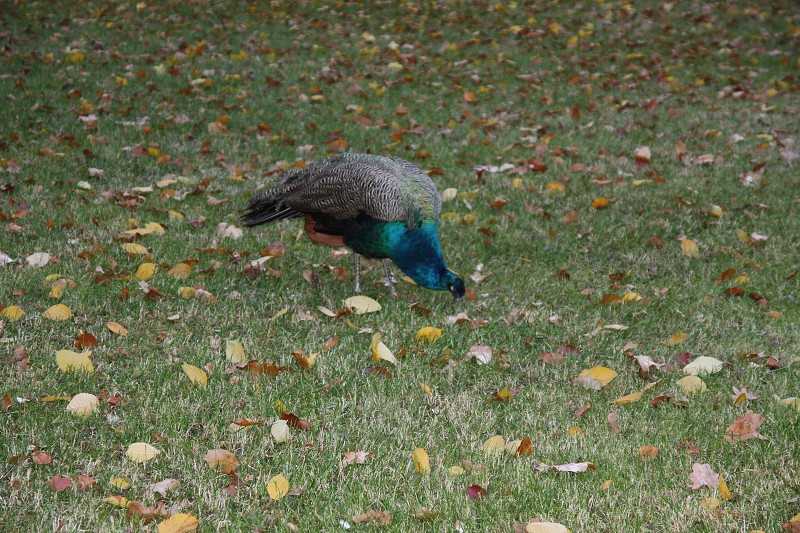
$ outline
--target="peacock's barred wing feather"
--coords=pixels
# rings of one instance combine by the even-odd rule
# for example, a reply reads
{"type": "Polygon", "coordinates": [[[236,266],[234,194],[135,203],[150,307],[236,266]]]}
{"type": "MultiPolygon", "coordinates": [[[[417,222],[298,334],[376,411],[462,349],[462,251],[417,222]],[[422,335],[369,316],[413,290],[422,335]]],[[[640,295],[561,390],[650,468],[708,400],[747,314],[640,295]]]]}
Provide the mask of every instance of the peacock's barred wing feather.
{"type": "Polygon", "coordinates": [[[432,180],[420,169],[406,160],[375,155],[342,153],[320,161],[303,168],[290,171],[277,180],[276,186],[252,198],[244,222],[249,226],[284,218],[298,217],[305,213],[327,215],[339,220],[354,219],[363,213],[377,220],[405,222],[409,228],[417,227],[425,220],[437,221],[441,210],[441,198],[432,180]]]}

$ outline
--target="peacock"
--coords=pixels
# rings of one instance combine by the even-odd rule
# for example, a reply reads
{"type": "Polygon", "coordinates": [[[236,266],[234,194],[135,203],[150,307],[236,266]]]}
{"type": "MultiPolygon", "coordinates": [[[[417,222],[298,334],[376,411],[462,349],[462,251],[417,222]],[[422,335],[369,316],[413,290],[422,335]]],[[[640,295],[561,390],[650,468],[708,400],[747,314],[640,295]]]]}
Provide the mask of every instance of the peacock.
{"type": "Polygon", "coordinates": [[[393,261],[400,269],[420,286],[435,290],[448,290],[457,299],[462,299],[466,291],[463,280],[447,268],[441,249],[438,234],[438,224],[441,207],[441,197],[433,181],[417,166],[401,158],[359,153],[340,153],[299,169],[294,169],[281,176],[273,187],[252,198],[242,219],[246,226],[251,227],[281,219],[305,217],[305,232],[313,242],[333,246],[345,246],[354,251],[354,288],[356,293],[361,292],[359,273],[360,256],[383,260],[392,297],[397,297],[396,282],[389,260],[393,261]]]}

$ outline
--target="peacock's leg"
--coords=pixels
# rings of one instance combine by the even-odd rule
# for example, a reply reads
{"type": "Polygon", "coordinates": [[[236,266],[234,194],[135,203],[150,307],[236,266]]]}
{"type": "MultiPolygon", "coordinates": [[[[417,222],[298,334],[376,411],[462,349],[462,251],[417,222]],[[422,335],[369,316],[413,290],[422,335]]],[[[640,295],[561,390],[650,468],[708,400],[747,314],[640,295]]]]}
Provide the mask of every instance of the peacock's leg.
{"type": "Polygon", "coordinates": [[[358,253],[354,253],[354,292],[359,295],[362,291],[360,283],[360,275],[359,271],[360,263],[360,256],[358,253]]]}
{"type": "Polygon", "coordinates": [[[390,259],[384,259],[383,263],[387,277],[390,290],[391,297],[396,299],[397,295],[396,284],[396,280],[393,272],[391,266],[390,259]]]}

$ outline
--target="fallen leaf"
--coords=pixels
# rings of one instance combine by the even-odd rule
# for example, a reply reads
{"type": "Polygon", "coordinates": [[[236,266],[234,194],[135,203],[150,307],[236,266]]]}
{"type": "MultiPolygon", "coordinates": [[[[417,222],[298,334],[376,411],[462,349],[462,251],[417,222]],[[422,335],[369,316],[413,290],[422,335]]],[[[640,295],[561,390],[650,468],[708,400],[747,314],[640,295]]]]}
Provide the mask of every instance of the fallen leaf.
{"type": "Polygon", "coordinates": [[[37,252],[26,257],[26,261],[28,265],[35,268],[39,268],[43,267],[49,263],[51,258],[50,254],[43,252],[37,252]]]}
{"type": "Polygon", "coordinates": [[[65,321],[72,317],[73,314],[69,307],[63,304],[56,304],[43,312],[42,316],[51,320],[58,321],[65,321]]]}
{"type": "Polygon", "coordinates": [[[123,509],[127,508],[129,504],[129,500],[123,496],[115,495],[116,496],[111,496],[104,499],[105,502],[110,504],[116,507],[123,508],[123,509]]]}
{"type": "Polygon", "coordinates": [[[155,273],[155,269],[156,265],[148,262],[140,264],[134,276],[139,280],[148,281],[153,277],[155,273]]]}
{"type": "Polygon", "coordinates": [[[381,305],[373,299],[366,296],[359,295],[348,298],[344,301],[345,307],[352,309],[354,314],[358,315],[368,313],[376,312],[381,309],[381,305]]]}
{"type": "Polygon", "coordinates": [[[372,451],[348,451],[343,454],[343,458],[339,463],[341,468],[349,465],[356,464],[364,464],[368,457],[372,455],[372,451]]]}
{"type": "Polygon", "coordinates": [[[699,254],[699,250],[697,244],[694,240],[690,239],[682,239],[680,243],[681,250],[684,255],[688,257],[697,257],[699,254]]]}
{"type": "Polygon", "coordinates": [[[151,492],[161,494],[162,497],[166,497],[166,493],[179,487],[181,483],[177,480],[172,478],[168,478],[159,482],[152,484],[148,487],[151,492]]]}
{"type": "Polygon", "coordinates": [[[7,318],[12,322],[16,321],[25,313],[22,309],[17,306],[12,305],[4,308],[1,314],[7,318]]]}
{"type": "Polygon", "coordinates": [[[158,526],[158,533],[187,533],[196,530],[199,526],[199,521],[194,515],[185,513],[177,513],[162,522],[158,526]]]}
{"type": "Polygon", "coordinates": [[[533,521],[535,522],[529,522],[525,527],[525,533],[571,533],[569,529],[559,523],[533,521]]]}
{"type": "Polygon", "coordinates": [[[97,412],[99,408],[99,400],[95,395],[88,393],[79,393],[72,398],[66,408],[67,412],[76,416],[89,416],[97,412]]]}
{"type": "Polygon", "coordinates": [[[619,433],[620,429],[618,422],[618,414],[615,412],[611,412],[607,417],[607,421],[609,425],[613,432],[619,433]]]}
{"type": "Polygon", "coordinates": [[[631,393],[617,399],[612,402],[613,403],[622,405],[632,403],[638,401],[642,398],[643,393],[640,391],[636,391],[638,392],[631,393]]]}
{"type": "Polygon", "coordinates": [[[289,438],[290,434],[290,430],[287,421],[280,419],[272,423],[270,430],[270,433],[274,440],[278,443],[284,442],[289,438]]]}
{"type": "Polygon", "coordinates": [[[415,340],[419,342],[420,341],[432,343],[434,342],[442,336],[442,330],[439,328],[428,326],[419,329],[415,335],[415,340]]]}
{"type": "Polygon", "coordinates": [[[288,494],[290,487],[289,481],[282,475],[280,474],[273,477],[268,481],[267,492],[271,499],[276,500],[282,499],[284,497],[288,494]]]}
{"type": "Polygon", "coordinates": [[[125,455],[131,461],[137,463],[143,463],[151,460],[157,456],[160,452],[160,450],[145,442],[139,442],[128,445],[125,455]]]}
{"type": "Polygon", "coordinates": [[[58,350],[55,354],[57,365],[62,372],[77,371],[81,371],[90,374],[94,374],[94,366],[89,358],[92,352],[90,351],[81,352],[80,354],[69,350],[58,350]]]}
{"type": "Polygon", "coordinates": [[[580,373],[576,381],[584,387],[599,390],[610,383],[614,379],[618,376],[617,372],[609,368],[602,366],[598,366],[585,370],[580,373]]]}
{"type": "Polygon", "coordinates": [[[710,464],[693,463],[692,468],[692,472],[689,477],[690,483],[690,488],[694,490],[701,488],[703,485],[713,489],[718,487],[720,476],[711,468],[710,464]]]}
{"type": "Polygon", "coordinates": [[[221,449],[210,449],[204,454],[204,459],[211,468],[220,472],[228,474],[232,473],[241,465],[235,454],[227,450],[221,449]]]}
{"type": "Polygon", "coordinates": [[[244,363],[249,360],[245,354],[243,346],[240,340],[236,340],[230,340],[226,342],[226,359],[234,363],[244,363]]]}
{"type": "Polygon", "coordinates": [[[412,453],[412,461],[414,465],[416,471],[422,474],[429,473],[431,469],[429,457],[427,451],[423,448],[417,447],[412,453]]]}
{"type": "Polygon", "coordinates": [[[491,361],[492,357],[492,350],[487,346],[481,343],[472,346],[469,351],[469,356],[473,357],[477,360],[479,364],[487,364],[491,361]]]}
{"type": "Polygon", "coordinates": [[[469,498],[475,500],[481,500],[488,497],[488,492],[482,487],[478,485],[472,485],[466,489],[466,493],[469,498]]]}
{"type": "Polygon", "coordinates": [[[689,375],[684,377],[677,381],[677,383],[681,388],[685,394],[696,394],[704,392],[708,389],[704,382],[700,378],[695,375],[689,375]]]}
{"type": "Polygon", "coordinates": [[[496,435],[491,437],[484,442],[482,449],[487,455],[494,456],[500,455],[505,449],[506,444],[505,441],[501,435],[496,435]]]}
{"type": "Polygon", "coordinates": [[[557,471],[563,472],[576,473],[586,472],[588,469],[595,470],[596,468],[594,464],[590,462],[581,462],[577,463],[571,463],[558,465],[554,465],[551,467],[557,471]]]}
{"type": "Polygon", "coordinates": [[[372,338],[371,347],[373,358],[376,362],[382,359],[396,365],[397,361],[391,350],[381,341],[382,335],[381,333],[375,333],[372,338]]]}
{"type": "Polygon", "coordinates": [[[700,356],[683,368],[683,372],[688,375],[692,375],[696,376],[716,373],[720,371],[724,366],[723,362],[715,358],[706,356],[700,356]]]}
{"type": "Polygon", "coordinates": [[[383,526],[390,525],[392,522],[392,516],[385,512],[374,510],[368,510],[368,511],[352,517],[352,520],[357,523],[376,524],[374,525],[383,526]]]}
{"type": "Polygon", "coordinates": [[[720,496],[722,500],[732,500],[733,496],[724,480],[720,474],[718,489],[719,487],[720,496]]]}
{"type": "Polygon", "coordinates": [[[121,246],[124,252],[133,255],[145,255],[149,253],[148,249],[141,245],[134,243],[123,243],[121,246]]]}
{"type": "Polygon", "coordinates": [[[89,491],[97,485],[97,480],[89,476],[83,475],[77,475],[75,479],[76,485],[79,490],[85,491],[89,491]]]}
{"type": "Polygon", "coordinates": [[[203,387],[207,387],[208,381],[208,377],[206,372],[200,368],[193,365],[186,363],[182,363],[182,370],[189,379],[190,383],[199,385],[203,387]]]}
{"type": "Polygon", "coordinates": [[[746,441],[753,438],[768,439],[757,431],[766,419],[762,416],[749,410],[745,414],[735,420],[726,430],[725,439],[729,441],[738,440],[746,441]]]}
{"type": "Polygon", "coordinates": [[[639,455],[640,459],[653,458],[657,456],[659,452],[659,450],[656,446],[646,445],[641,447],[639,451],[639,455]]]}
{"type": "Polygon", "coordinates": [[[71,478],[58,475],[51,478],[48,482],[48,486],[52,492],[57,493],[62,491],[70,487],[72,483],[71,478]]]}
{"type": "Polygon", "coordinates": [[[113,321],[106,324],[109,330],[116,334],[124,337],[128,337],[128,331],[125,327],[118,323],[113,321]]]}

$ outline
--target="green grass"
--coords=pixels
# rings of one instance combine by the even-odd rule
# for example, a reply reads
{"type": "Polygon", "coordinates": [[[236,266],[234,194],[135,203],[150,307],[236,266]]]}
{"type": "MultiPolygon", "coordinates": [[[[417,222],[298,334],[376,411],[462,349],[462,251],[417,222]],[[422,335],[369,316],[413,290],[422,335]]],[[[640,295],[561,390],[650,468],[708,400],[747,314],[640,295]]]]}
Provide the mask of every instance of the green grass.
{"type": "Polygon", "coordinates": [[[373,508],[394,517],[387,531],[507,531],[534,518],[562,523],[573,531],[775,531],[799,512],[798,414],[775,399],[799,396],[800,276],[798,206],[798,10],[787,3],[734,2],[723,5],[607,2],[563,3],[443,3],[419,8],[412,4],[301,3],[189,5],[77,2],[57,8],[47,2],[5,3],[0,16],[0,251],[16,261],[0,268],[0,307],[19,306],[26,312],[17,322],[2,316],[0,394],[16,399],[0,415],[0,530],[120,531],[129,525],[124,511],[103,501],[116,494],[154,506],[148,485],[172,477],[182,484],[161,500],[199,518],[201,530],[343,530],[340,522],[373,508]],[[218,236],[217,223],[236,224],[248,198],[288,166],[325,157],[338,138],[349,151],[394,154],[432,170],[438,187],[459,189],[439,228],[449,266],[468,278],[481,263],[486,277],[467,303],[401,282],[397,301],[389,301],[381,264],[368,262],[361,283],[384,307],[379,313],[330,319],[316,308],[340,309],[352,290],[352,258],[309,242],[297,221],[256,228],[237,240],[218,236]],[[728,362],[721,372],[704,378],[708,392],[684,398],[675,356],[686,351],[728,362]],[[93,375],[59,372],[54,355],[85,331],[97,337],[93,375]],[[121,395],[121,405],[84,419],[67,414],[64,401],[42,402],[41,397],[104,392],[121,395]],[[239,338],[249,357],[291,369],[275,378],[226,371],[225,342],[239,338]],[[700,505],[718,491],[688,488],[694,462],[711,464],[735,495],[712,512],[700,505]],[[222,493],[231,476],[211,471],[202,456],[213,448],[227,448],[239,456],[241,486],[234,497],[222,493]],[[673,366],[651,374],[660,381],[635,404],[609,403],[646,385],[625,349],[673,366]],[[369,332],[379,330],[394,353],[408,349],[389,379],[373,370],[369,332]],[[313,426],[276,445],[269,433],[278,401],[313,426]],[[531,457],[486,457],[481,445],[494,434],[533,441],[531,457]],[[765,440],[725,441],[725,429],[749,409],[763,415],[765,440]],[[75,313],[66,323],[45,320],[51,273],[74,281],[59,300],[75,313]],[[149,222],[162,223],[167,233],[136,239],[151,252],[146,258],[125,255],[122,231],[149,222]],[[620,377],[598,392],[573,382],[582,370],[598,365],[613,367],[620,377]],[[47,481],[55,475],[95,477],[94,490],[51,492],[47,481]],[[160,265],[150,283],[164,295],[148,301],[132,276],[145,260],[160,265]],[[158,458],[141,466],[125,459],[126,447],[142,440],[162,450],[158,458]],[[272,502],[266,482],[279,473],[306,493],[272,502]],[[488,366],[468,360],[443,370],[442,358],[459,361],[480,341],[496,352],[488,366]],[[576,474],[536,472],[534,465],[591,461],[597,470],[576,474]],[[246,266],[275,241],[287,251],[253,276],[246,266]],[[181,370],[183,362],[211,369],[208,388],[192,387],[181,370]],[[537,361],[537,356],[567,343],[581,349],[556,366],[537,361]],[[477,173],[475,165],[526,167],[534,158],[546,171],[477,173]],[[431,473],[418,475],[410,458],[415,447],[427,449],[431,473]],[[367,464],[338,467],[344,451],[371,450],[367,464]],[[19,344],[30,353],[30,366],[20,375],[8,358],[19,344]],[[319,353],[315,367],[303,372],[291,357],[294,350],[319,353]],[[422,326],[442,327],[443,337],[422,346],[413,337],[422,326]],[[779,359],[780,370],[750,363],[739,354],[760,353],[779,359]],[[599,306],[605,293],[642,295],[640,302],[599,306]],[[204,288],[218,301],[180,298],[181,286],[204,288]],[[462,311],[488,326],[446,325],[446,318],[462,311]],[[166,271],[180,261],[193,261],[193,274],[180,281],[166,271]],[[27,267],[24,258],[38,251],[57,257],[43,268],[27,267]],[[465,459],[486,466],[453,478],[447,470],[465,459]],[[734,405],[731,387],[746,387],[760,397],[734,405]],[[50,465],[37,465],[27,456],[34,445],[53,456],[50,465]],[[239,417],[268,422],[233,433],[228,424],[239,417]],[[489,498],[473,502],[464,493],[472,483],[488,488],[489,498]],[[651,164],[638,168],[633,156],[640,145],[651,148],[651,164]],[[520,390],[511,403],[491,402],[492,395],[504,388],[520,390]],[[745,187],[739,177],[763,165],[760,184],[745,187]],[[123,195],[142,185],[154,188],[128,207],[123,195]],[[682,255],[680,238],[697,241],[699,257],[682,255]],[[227,133],[212,136],[207,125],[227,115],[227,133]],[[108,320],[129,328],[127,339],[107,331],[108,320]],[[658,446],[656,459],[639,460],[640,446],[658,446]],[[649,405],[664,393],[686,406],[649,405]],[[676,446],[689,437],[701,451],[694,456],[676,446]],[[740,238],[736,230],[770,236],[764,243],[740,238]],[[155,184],[170,176],[178,180],[168,195],[155,184]],[[118,475],[132,480],[126,491],[110,486],[118,475]],[[607,415],[619,414],[620,433],[609,430],[607,415]],[[628,325],[626,330],[593,332],[601,324],[628,325]],[[713,166],[694,164],[703,153],[718,158],[713,166]],[[664,342],[680,331],[688,337],[676,347],[664,342]],[[429,522],[414,517],[423,507],[436,513],[429,522]],[[591,208],[597,196],[611,200],[608,209],[591,208]],[[333,277],[330,266],[348,270],[344,282],[333,277]],[[548,182],[563,182],[565,192],[548,192],[548,182]],[[724,209],[721,220],[708,215],[712,204],[724,209]],[[316,288],[303,277],[304,270],[320,277],[316,288]],[[329,351],[320,348],[334,334],[340,341],[329,351]],[[747,296],[753,291],[768,299],[765,307],[747,296]],[[96,130],[77,117],[95,114],[96,130]],[[569,437],[570,426],[580,426],[584,438],[569,437]],[[499,195],[508,200],[500,209],[488,204],[499,195]],[[722,293],[741,284],[742,298],[722,293]],[[134,156],[137,145],[157,155],[134,156]],[[734,278],[714,283],[729,268],[734,278]],[[229,202],[209,206],[208,195],[229,202]],[[646,244],[655,234],[665,247],[646,244]],[[207,189],[191,194],[207,178],[207,189]]]}

